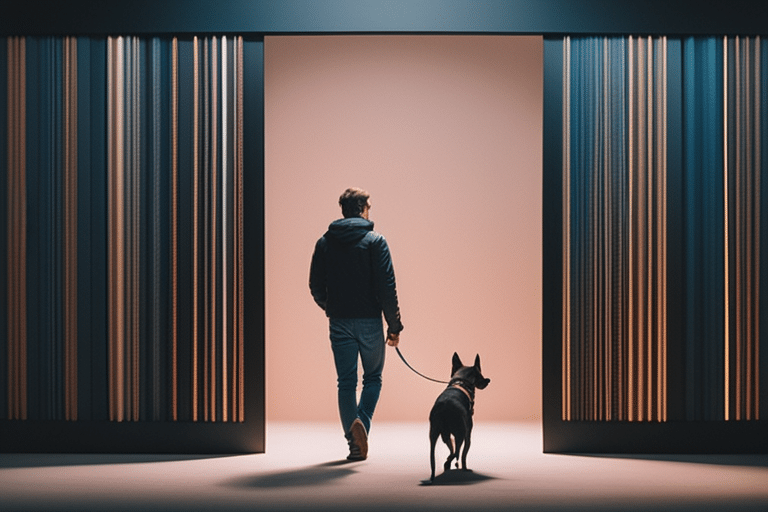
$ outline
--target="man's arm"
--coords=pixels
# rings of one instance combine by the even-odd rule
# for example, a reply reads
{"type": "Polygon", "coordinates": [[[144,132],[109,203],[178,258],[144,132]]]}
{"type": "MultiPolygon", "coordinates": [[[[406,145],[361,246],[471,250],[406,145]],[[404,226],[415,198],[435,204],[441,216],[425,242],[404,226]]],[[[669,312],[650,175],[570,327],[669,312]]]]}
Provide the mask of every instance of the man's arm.
{"type": "Polygon", "coordinates": [[[401,321],[394,270],[388,245],[384,237],[380,235],[372,244],[371,248],[373,261],[374,283],[376,287],[376,295],[382,308],[388,327],[388,344],[396,346],[400,332],[403,328],[401,321]]]}
{"type": "Polygon", "coordinates": [[[311,263],[309,281],[309,287],[314,301],[324,310],[326,309],[327,297],[327,279],[325,258],[324,239],[320,238],[316,244],[311,263]]]}

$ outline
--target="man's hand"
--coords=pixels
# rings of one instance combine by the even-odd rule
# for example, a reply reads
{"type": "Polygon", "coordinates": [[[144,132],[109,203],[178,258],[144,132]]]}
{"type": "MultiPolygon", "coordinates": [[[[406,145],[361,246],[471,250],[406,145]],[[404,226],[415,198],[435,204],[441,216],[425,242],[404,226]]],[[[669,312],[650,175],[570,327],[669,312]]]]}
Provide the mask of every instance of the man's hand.
{"type": "Polygon", "coordinates": [[[387,344],[390,346],[397,347],[399,343],[399,333],[389,333],[387,337],[387,344]]]}

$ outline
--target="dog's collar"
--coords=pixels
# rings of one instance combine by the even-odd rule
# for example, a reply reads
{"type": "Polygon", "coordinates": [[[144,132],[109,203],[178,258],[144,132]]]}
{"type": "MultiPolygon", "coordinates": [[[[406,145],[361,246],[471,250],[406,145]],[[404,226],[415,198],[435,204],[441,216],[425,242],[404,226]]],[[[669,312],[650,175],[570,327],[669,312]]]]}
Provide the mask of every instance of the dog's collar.
{"type": "Polygon", "coordinates": [[[471,386],[467,385],[463,379],[456,378],[458,379],[452,379],[449,383],[449,387],[455,388],[460,390],[466,395],[469,400],[470,406],[470,410],[473,411],[474,401],[474,390],[471,386]]]}

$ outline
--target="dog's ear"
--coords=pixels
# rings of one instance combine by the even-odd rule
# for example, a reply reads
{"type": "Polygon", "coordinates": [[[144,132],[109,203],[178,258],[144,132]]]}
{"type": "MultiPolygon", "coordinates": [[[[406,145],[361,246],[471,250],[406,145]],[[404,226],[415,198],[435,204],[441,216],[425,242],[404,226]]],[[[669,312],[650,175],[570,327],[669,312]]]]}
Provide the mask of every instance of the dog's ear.
{"type": "Polygon", "coordinates": [[[475,359],[474,366],[477,370],[481,372],[481,370],[479,354],[477,354],[475,359]]]}
{"type": "Polygon", "coordinates": [[[454,352],[452,360],[452,368],[451,375],[455,374],[457,370],[463,366],[463,364],[459,356],[456,352],[454,352]]]}

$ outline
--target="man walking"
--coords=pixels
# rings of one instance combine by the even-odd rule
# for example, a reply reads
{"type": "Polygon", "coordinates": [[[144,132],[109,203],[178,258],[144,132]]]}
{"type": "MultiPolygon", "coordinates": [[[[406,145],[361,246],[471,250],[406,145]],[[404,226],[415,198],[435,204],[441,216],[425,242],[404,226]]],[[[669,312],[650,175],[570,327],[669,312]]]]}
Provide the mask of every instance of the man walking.
{"type": "Polygon", "coordinates": [[[373,414],[380,394],[385,354],[382,314],[387,324],[386,344],[397,347],[402,326],[396,290],[394,272],[388,245],[384,237],[373,230],[374,223],[369,220],[370,195],[361,188],[349,188],[339,198],[343,218],[332,222],[327,232],[317,241],[311,263],[309,285],[314,300],[325,312],[329,320],[330,337],[338,380],[338,405],[341,422],[350,450],[348,460],[366,460],[368,448],[367,439],[373,414]],[[363,386],[359,402],[356,397],[358,357],[363,366],[363,386]]]}

